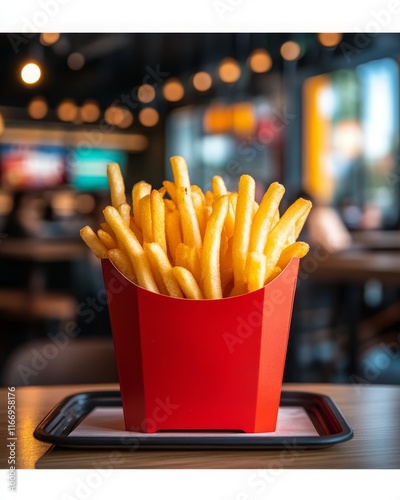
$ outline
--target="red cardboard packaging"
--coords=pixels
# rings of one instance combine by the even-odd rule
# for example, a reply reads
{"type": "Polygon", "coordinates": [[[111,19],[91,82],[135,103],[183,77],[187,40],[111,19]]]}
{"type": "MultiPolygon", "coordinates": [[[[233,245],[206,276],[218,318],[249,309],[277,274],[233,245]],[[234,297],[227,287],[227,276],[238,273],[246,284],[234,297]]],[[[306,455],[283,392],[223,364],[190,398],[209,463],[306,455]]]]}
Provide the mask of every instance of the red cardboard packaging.
{"type": "Polygon", "coordinates": [[[257,433],[275,431],[293,304],[300,259],[294,258],[278,277],[261,289],[244,295],[214,300],[197,300],[174,298],[151,292],[131,283],[106,259],[102,260],[103,275],[108,297],[109,311],[118,368],[122,402],[126,429],[137,432],[207,430],[257,433]]]}

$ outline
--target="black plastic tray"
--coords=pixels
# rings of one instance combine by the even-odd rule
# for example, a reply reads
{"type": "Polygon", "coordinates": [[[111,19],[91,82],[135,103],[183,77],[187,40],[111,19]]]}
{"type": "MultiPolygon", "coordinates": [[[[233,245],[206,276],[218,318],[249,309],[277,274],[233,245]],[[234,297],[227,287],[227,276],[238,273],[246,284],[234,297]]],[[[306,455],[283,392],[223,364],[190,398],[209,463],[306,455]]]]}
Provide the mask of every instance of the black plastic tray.
{"type": "Polygon", "coordinates": [[[280,407],[299,407],[305,410],[318,435],[301,436],[283,435],[276,436],[270,433],[257,434],[226,432],[158,432],[153,434],[137,433],[125,433],[125,436],[115,436],[110,428],[110,435],[97,435],[93,433],[77,436],[70,434],[93,409],[104,407],[121,407],[120,391],[97,391],[75,394],[66,398],[53,408],[49,413],[37,426],[33,434],[36,439],[64,447],[82,448],[161,449],[278,449],[295,447],[303,449],[327,447],[353,438],[353,432],[335,403],[328,396],[316,393],[293,391],[282,391],[280,407]]]}

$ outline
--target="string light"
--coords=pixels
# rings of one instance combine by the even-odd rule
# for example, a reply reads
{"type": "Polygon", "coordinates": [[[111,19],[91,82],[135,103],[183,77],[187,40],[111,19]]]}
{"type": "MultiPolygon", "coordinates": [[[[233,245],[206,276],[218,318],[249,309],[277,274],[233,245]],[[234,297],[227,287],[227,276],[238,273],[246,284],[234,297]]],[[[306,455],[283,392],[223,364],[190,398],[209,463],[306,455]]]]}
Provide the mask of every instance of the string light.
{"type": "Polygon", "coordinates": [[[34,63],[35,62],[32,62],[25,64],[21,71],[21,77],[24,83],[28,84],[29,85],[34,84],[38,82],[41,76],[41,70],[38,64],[34,63]]]}
{"type": "Polygon", "coordinates": [[[241,74],[241,70],[239,64],[235,59],[231,58],[226,58],[221,61],[218,69],[218,73],[221,80],[225,83],[233,83],[240,79],[241,74]]]}
{"type": "Polygon", "coordinates": [[[139,87],[137,94],[139,100],[143,103],[149,103],[153,101],[155,97],[155,90],[153,86],[149,84],[144,84],[139,87]]]}
{"type": "Polygon", "coordinates": [[[48,111],[48,106],[46,100],[42,97],[34,97],[30,102],[28,106],[28,112],[31,118],[39,120],[44,118],[47,115],[48,111]]]}
{"type": "Polygon", "coordinates": [[[204,92],[210,89],[212,85],[212,78],[210,74],[204,71],[200,71],[195,74],[193,78],[193,85],[196,90],[200,92],[204,92]]]}
{"type": "Polygon", "coordinates": [[[322,46],[329,47],[329,48],[337,46],[343,38],[343,34],[341,33],[319,33],[317,36],[318,40],[322,46]]]}
{"type": "Polygon", "coordinates": [[[296,42],[292,41],[288,41],[284,43],[283,43],[280,50],[281,55],[285,60],[289,61],[293,61],[299,58],[301,54],[301,49],[300,45],[296,42]]]}
{"type": "Polygon", "coordinates": [[[159,119],[159,114],[156,109],[150,107],[146,107],[141,110],[139,114],[139,120],[143,126],[150,127],[154,126],[158,123],[159,119]]]}
{"type": "Polygon", "coordinates": [[[174,102],[180,101],[184,95],[184,89],[182,85],[179,80],[175,78],[171,78],[164,84],[162,92],[164,97],[167,101],[174,102]]]}
{"type": "Polygon", "coordinates": [[[40,36],[40,41],[42,45],[47,46],[54,45],[60,38],[60,33],[42,33],[40,36]]]}
{"type": "Polygon", "coordinates": [[[264,49],[255,49],[251,54],[248,59],[248,63],[252,71],[256,73],[263,73],[267,72],[271,69],[272,65],[272,59],[269,53],[264,49]]]}
{"type": "Polygon", "coordinates": [[[78,115],[78,108],[75,102],[71,99],[66,99],[58,106],[57,111],[57,115],[60,120],[66,122],[72,122],[77,119],[78,115]]]}
{"type": "Polygon", "coordinates": [[[81,112],[81,117],[84,122],[91,123],[95,122],[99,119],[100,115],[100,109],[97,103],[93,100],[88,100],[82,105],[81,112]]]}

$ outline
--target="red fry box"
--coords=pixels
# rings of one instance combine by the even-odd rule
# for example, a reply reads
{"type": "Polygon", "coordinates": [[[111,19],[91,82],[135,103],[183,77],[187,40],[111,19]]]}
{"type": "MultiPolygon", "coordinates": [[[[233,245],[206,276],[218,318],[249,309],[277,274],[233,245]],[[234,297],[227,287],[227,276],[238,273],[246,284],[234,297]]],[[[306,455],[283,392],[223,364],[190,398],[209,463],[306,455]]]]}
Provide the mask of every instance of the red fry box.
{"type": "Polygon", "coordinates": [[[280,398],[289,331],[300,259],[294,258],[277,278],[260,290],[235,297],[213,300],[197,300],[174,298],[151,292],[130,282],[106,259],[102,260],[103,275],[108,296],[109,311],[117,361],[122,402],[126,429],[130,431],[150,433],[175,430],[242,431],[249,433],[275,431],[280,398]]]}

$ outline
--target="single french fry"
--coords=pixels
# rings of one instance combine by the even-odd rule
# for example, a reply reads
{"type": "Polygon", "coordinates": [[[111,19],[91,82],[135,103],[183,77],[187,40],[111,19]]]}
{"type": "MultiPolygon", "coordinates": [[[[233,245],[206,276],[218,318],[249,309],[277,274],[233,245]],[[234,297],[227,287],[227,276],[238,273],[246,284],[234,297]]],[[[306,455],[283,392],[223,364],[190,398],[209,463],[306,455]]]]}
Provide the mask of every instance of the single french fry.
{"type": "Polygon", "coordinates": [[[233,239],[233,246],[232,250],[233,254],[234,288],[236,294],[244,293],[245,287],[245,269],[250,239],[251,224],[253,217],[254,200],[255,192],[255,180],[250,176],[245,174],[241,176],[239,182],[233,239]]]}
{"type": "Polygon", "coordinates": [[[182,234],[180,220],[180,215],[178,210],[174,209],[173,211],[166,211],[165,216],[165,224],[166,236],[168,251],[170,258],[172,263],[175,264],[175,260],[176,250],[179,244],[182,243],[182,234]]]}
{"type": "Polygon", "coordinates": [[[267,262],[266,261],[266,257],[263,253],[255,252],[249,252],[246,264],[246,271],[247,287],[249,292],[257,290],[264,286],[264,279],[266,271],[267,262]]]}
{"type": "Polygon", "coordinates": [[[107,258],[107,254],[108,250],[106,246],[102,243],[96,234],[90,226],[84,226],[80,231],[80,235],[83,240],[93,253],[99,258],[107,258]]]}
{"type": "Polygon", "coordinates": [[[110,234],[115,240],[115,236],[111,228],[107,222],[104,222],[100,223],[100,228],[110,234]]]}
{"type": "Polygon", "coordinates": [[[192,274],[188,269],[178,266],[173,267],[173,272],[183,293],[186,298],[200,300],[205,298],[196,280],[192,274]]]}
{"type": "Polygon", "coordinates": [[[107,232],[100,228],[97,232],[97,235],[100,240],[103,244],[108,250],[111,249],[117,248],[118,245],[116,239],[107,232]]]}
{"type": "Polygon", "coordinates": [[[225,220],[225,226],[224,226],[226,233],[227,237],[230,238],[232,237],[234,233],[235,219],[236,203],[237,197],[236,193],[229,193],[229,207],[226,219],[225,220]],[[233,201],[233,198],[235,198],[235,201],[233,201]]]}
{"type": "Polygon", "coordinates": [[[312,202],[299,198],[287,209],[271,232],[270,232],[264,252],[267,258],[267,266],[265,282],[277,265],[279,258],[285,246],[287,240],[295,226],[297,220],[308,210],[312,202]]]}
{"type": "Polygon", "coordinates": [[[130,228],[133,232],[141,245],[143,244],[143,236],[142,231],[136,223],[134,219],[134,217],[131,217],[129,226],[130,228]]]}
{"type": "Polygon", "coordinates": [[[189,190],[184,187],[180,186],[176,188],[177,199],[177,203],[180,214],[183,238],[183,242],[189,246],[194,246],[200,254],[202,246],[202,241],[199,224],[197,218],[192,199],[189,190]]]}
{"type": "Polygon", "coordinates": [[[184,244],[185,243],[181,243],[176,247],[175,260],[175,264],[180,267],[184,267],[190,271],[201,287],[202,279],[201,265],[199,257],[195,247],[190,247],[184,244]]]}
{"type": "Polygon", "coordinates": [[[201,237],[203,240],[208,217],[205,209],[205,205],[204,196],[203,199],[198,192],[192,190],[191,195],[192,200],[199,226],[201,237]]]}
{"type": "Polygon", "coordinates": [[[145,243],[146,253],[150,253],[156,263],[161,274],[162,278],[170,296],[175,297],[184,297],[173,271],[171,264],[169,261],[167,256],[161,247],[158,243],[145,243]]]}
{"type": "Polygon", "coordinates": [[[186,188],[190,195],[190,187],[191,189],[190,181],[187,164],[184,158],[180,156],[174,156],[170,158],[170,162],[174,179],[174,183],[176,188],[181,187],[186,188]]]}
{"type": "Polygon", "coordinates": [[[229,206],[229,199],[226,194],[216,201],[213,211],[207,223],[201,260],[202,278],[204,294],[205,298],[216,299],[223,297],[222,291],[220,267],[220,258],[221,236],[229,206]]]}
{"type": "Polygon", "coordinates": [[[261,253],[264,251],[268,237],[275,215],[285,191],[285,187],[277,182],[273,182],[268,188],[253,219],[252,223],[249,247],[249,252],[254,252],[261,253]]]}
{"type": "Polygon", "coordinates": [[[212,207],[214,203],[214,196],[212,192],[210,191],[206,191],[204,195],[205,195],[205,199],[206,203],[207,206],[211,206],[212,207]]]}
{"type": "Polygon", "coordinates": [[[303,258],[308,252],[309,250],[309,245],[305,242],[297,241],[290,245],[285,248],[282,252],[279,258],[277,265],[279,267],[283,270],[293,257],[303,258]]]}
{"type": "Polygon", "coordinates": [[[146,195],[140,199],[139,205],[140,209],[139,208],[141,218],[140,225],[142,231],[143,237],[143,242],[153,242],[153,234],[152,215],[151,206],[150,195],[146,195]]]}
{"type": "MultiPolygon", "coordinates": [[[[229,237],[225,243],[223,249],[221,245],[220,263],[221,283],[224,297],[228,286],[233,282],[233,268],[232,251],[233,237],[229,237]]],[[[226,236],[226,230],[225,233],[226,236]]]]}
{"type": "Polygon", "coordinates": [[[163,185],[162,187],[158,189],[158,191],[160,194],[163,199],[166,193],[167,192],[165,187],[163,185]]]}
{"type": "Polygon", "coordinates": [[[220,197],[228,193],[225,183],[222,177],[220,176],[213,176],[211,180],[211,186],[212,192],[214,196],[214,201],[218,200],[220,197]]]}
{"type": "Polygon", "coordinates": [[[153,190],[150,195],[151,213],[152,221],[153,241],[159,244],[165,253],[167,253],[167,247],[165,225],[165,208],[164,201],[161,195],[158,190],[153,190]]]}
{"type": "Polygon", "coordinates": [[[140,229],[141,227],[140,199],[145,196],[150,194],[152,187],[151,185],[144,181],[140,181],[132,186],[132,201],[133,215],[135,222],[140,229]]]}
{"type": "Polygon", "coordinates": [[[282,271],[282,270],[280,267],[276,266],[275,267],[272,272],[266,280],[264,284],[265,285],[269,283],[275,279],[282,271]]]}
{"type": "Polygon", "coordinates": [[[163,182],[163,186],[170,197],[172,201],[174,201],[176,204],[176,188],[174,182],[168,180],[164,180],[163,182]]]}
{"type": "Polygon", "coordinates": [[[143,247],[149,262],[151,270],[158,288],[161,294],[164,295],[169,296],[169,293],[162,276],[157,262],[152,252],[149,251],[148,243],[144,243],[143,247]]]}
{"type": "Polygon", "coordinates": [[[280,215],[279,208],[278,208],[275,213],[272,219],[271,228],[269,229],[273,229],[277,223],[278,223],[280,219],[280,215]]]}
{"type": "Polygon", "coordinates": [[[118,211],[113,206],[108,206],[103,211],[106,220],[109,224],[117,237],[117,240],[125,250],[131,263],[139,285],[140,286],[158,294],[160,292],[156,284],[147,258],[143,249],[135,235],[129,227],[125,224],[118,211]]]}
{"type": "Polygon", "coordinates": [[[309,207],[303,215],[296,221],[295,228],[295,241],[297,240],[303,228],[307,218],[309,214],[311,209],[311,205],[309,205],[309,207]]]}
{"type": "Polygon", "coordinates": [[[131,208],[129,204],[127,203],[121,203],[117,208],[121,216],[125,223],[128,227],[130,226],[130,222],[131,216],[130,217],[131,208]]]}
{"type": "Polygon", "coordinates": [[[123,177],[118,163],[111,163],[107,165],[107,175],[108,181],[110,188],[111,204],[116,208],[122,203],[126,202],[125,190],[125,186],[123,177]]]}
{"type": "Polygon", "coordinates": [[[113,248],[108,251],[108,257],[115,266],[121,273],[123,275],[129,280],[134,283],[137,283],[136,277],[131,263],[128,257],[124,252],[117,248],[113,248]]]}

